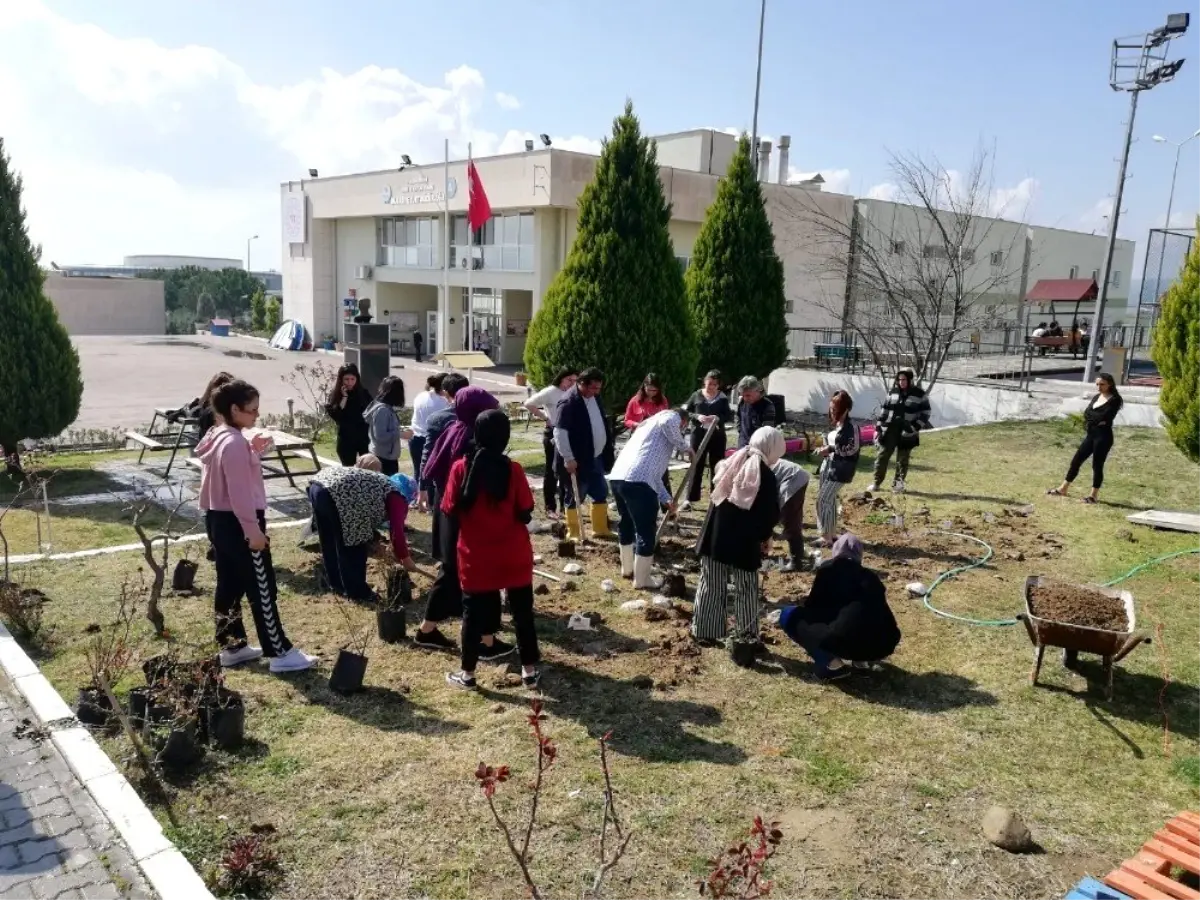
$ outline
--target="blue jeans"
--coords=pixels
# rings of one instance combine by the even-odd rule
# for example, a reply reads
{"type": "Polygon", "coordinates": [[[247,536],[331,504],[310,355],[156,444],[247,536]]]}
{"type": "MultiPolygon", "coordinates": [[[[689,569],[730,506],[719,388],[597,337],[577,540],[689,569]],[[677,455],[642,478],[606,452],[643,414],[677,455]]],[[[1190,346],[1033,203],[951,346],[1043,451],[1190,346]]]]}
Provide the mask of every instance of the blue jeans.
{"type": "MultiPolygon", "coordinates": [[[[580,491],[591,499],[593,503],[603,503],[607,501],[608,491],[604,470],[598,457],[589,464],[579,462],[575,478],[579,483],[580,491]]],[[[564,509],[574,509],[577,505],[570,474],[564,468],[560,473],[560,478],[564,509]]]]}
{"type": "Polygon", "coordinates": [[[331,494],[321,485],[314,482],[309,485],[307,493],[313,507],[326,577],[333,592],[357,600],[372,600],[373,593],[366,579],[367,561],[370,543],[350,547],[344,541],[340,519],[331,494]]]}
{"type": "Polygon", "coordinates": [[[800,640],[797,636],[790,620],[798,611],[797,607],[784,607],[781,613],[780,626],[789,637],[806,651],[814,663],[815,672],[819,678],[830,674],[829,663],[838,658],[833,654],[820,648],[813,642],[800,640]]]}
{"type": "Polygon", "coordinates": [[[620,544],[626,546],[634,544],[636,556],[652,557],[655,551],[657,520],[660,502],[654,487],[642,482],[611,481],[611,487],[620,517],[618,531],[620,544]]]}

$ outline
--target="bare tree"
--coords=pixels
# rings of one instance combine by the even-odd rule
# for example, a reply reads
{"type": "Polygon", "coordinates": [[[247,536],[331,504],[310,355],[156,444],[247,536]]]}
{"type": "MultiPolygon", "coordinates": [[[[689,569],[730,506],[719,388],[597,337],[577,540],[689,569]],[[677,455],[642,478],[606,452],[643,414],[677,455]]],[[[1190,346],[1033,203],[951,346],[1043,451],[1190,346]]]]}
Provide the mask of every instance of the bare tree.
{"type": "Polygon", "coordinates": [[[151,623],[158,638],[166,637],[165,619],[161,611],[160,603],[166,580],[170,545],[196,528],[195,524],[183,531],[174,531],[173,527],[188,501],[181,498],[167,511],[167,517],[157,534],[150,534],[144,520],[151,510],[161,508],[152,497],[138,497],[126,509],[132,516],[132,526],[143,547],[143,555],[153,575],[147,597],[146,617],[151,623]],[[156,551],[155,544],[161,542],[161,551],[156,551]]]}
{"type": "Polygon", "coordinates": [[[966,173],[947,169],[935,158],[894,154],[891,159],[893,207],[885,219],[867,214],[857,205],[848,220],[818,205],[813,193],[789,190],[779,201],[785,213],[803,219],[813,236],[820,274],[840,273],[847,279],[845,297],[813,299],[815,305],[842,321],[844,330],[856,336],[875,370],[888,381],[900,364],[910,366],[928,391],[938,379],[955,343],[994,322],[996,304],[1016,294],[1023,262],[1023,228],[997,218],[1011,202],[993,188],[992,153],[980,147],[966,173]]]}

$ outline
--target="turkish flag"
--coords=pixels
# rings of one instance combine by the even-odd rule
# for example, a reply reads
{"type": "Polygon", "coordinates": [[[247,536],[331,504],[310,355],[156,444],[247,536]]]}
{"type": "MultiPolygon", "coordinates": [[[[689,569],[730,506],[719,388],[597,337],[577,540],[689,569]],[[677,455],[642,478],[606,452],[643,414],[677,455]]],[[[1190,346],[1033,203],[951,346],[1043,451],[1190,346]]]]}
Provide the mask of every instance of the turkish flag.
{"type": "Polygon", "coordinates": [[[468,163],[468,183],[469,191],[468,220],[472,230],[480,230],[493,213],[480,178],[473,161],[468,163]]]}

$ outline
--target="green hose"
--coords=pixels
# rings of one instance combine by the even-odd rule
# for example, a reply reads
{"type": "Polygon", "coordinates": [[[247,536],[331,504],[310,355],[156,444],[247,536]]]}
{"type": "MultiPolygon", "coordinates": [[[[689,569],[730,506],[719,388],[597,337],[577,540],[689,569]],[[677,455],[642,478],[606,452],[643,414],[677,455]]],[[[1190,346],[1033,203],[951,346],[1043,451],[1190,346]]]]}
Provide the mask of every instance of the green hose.
{"type": "MultiPolygon", "coordinates": [[[[933,606],[929,599],[935,588],[948,579],[986,564],[994,555],[994,549],[983,540],[970,535],[946,531],[931,532],[956,537],[971,541],[985,548],[987,554],[969,564],[951,569],[940,574],[926,591],[923,598],[923,605],[937,616],[969,625],[985,627],[1005,627],[1017,624],[1018,620],[1014,618],[990,620],[961,616],[946,612],[933,606]]],[[[1187,555],[1200,554],[1200,548],[1192,548],[1155,557],[1136,566],[1124,574],[1103,584],[1106,587],[1121,583],[1146,569],[1171,559],[1187,555]]]]}

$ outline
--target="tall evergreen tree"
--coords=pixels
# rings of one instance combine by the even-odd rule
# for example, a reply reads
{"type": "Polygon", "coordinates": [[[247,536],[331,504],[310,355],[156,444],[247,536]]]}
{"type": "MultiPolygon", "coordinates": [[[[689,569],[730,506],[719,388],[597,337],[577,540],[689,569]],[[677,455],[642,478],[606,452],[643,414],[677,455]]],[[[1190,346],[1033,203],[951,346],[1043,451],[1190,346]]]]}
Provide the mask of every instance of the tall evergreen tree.
{"type": "Polygon", "coordinates": [[[1194,462],[1200,462],[1200,217],[1197,221],[1197,238],[1193,242],[1180,276],[1162,298],[1160,315],[1153,333],[1152,354],[1163,380],[1160,398],[1160,407],[1167,421],[1167,432],[1177,447],[1194,462]]]}
{"type": "Polygon", "coordinates": [[[621,409],[649,371],[661,376],[667,396],[681,401],[690,392],[696,365],[696,346],[687,314],[684,284],[668,230],[671,213],[659,178],[656,145],[642,134],[630,100],[614,122],[611,137],[605,141],[593,178],[580,195],[577,233],[564,265],[551,284],[529,329],[524,356],[526,369],[536,385],[549,384],[557,368],[598,366],[606,373],[605,400],[612,410],[621,409]]]}
{"type": "Polygon", "coordinates": [[[783,266],[776,252],[772,228],[766,213],[761,186],[756,177],[748,138],[743,135],[698,235],[686,277],[689,312],[698,343],[700,372],[716,367],[730,380],[750,374],[764,378],[788,358],[783,266]]]}
{"type": "Polygon", "coordinates": [[[45,276],[38,264],[41,250],[30,242],[21,201],[22,180],[11,168],[0,137],[0,443],[10,455],[15,452],[18,440],[53,437],[68,428],[78,415],[83,388],[78,355],[43,288],[45,276]]]}

